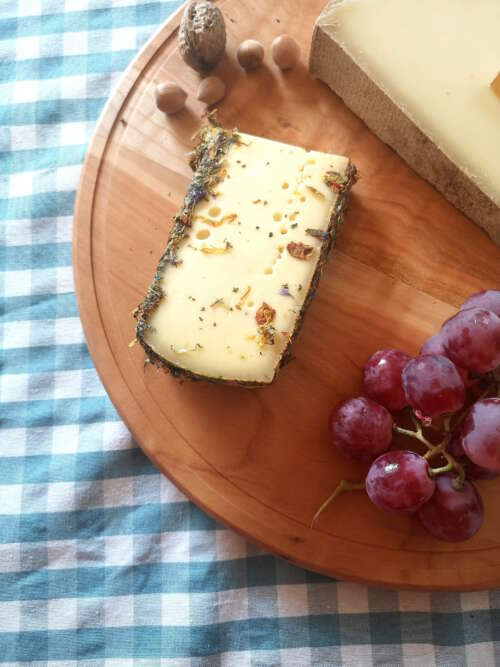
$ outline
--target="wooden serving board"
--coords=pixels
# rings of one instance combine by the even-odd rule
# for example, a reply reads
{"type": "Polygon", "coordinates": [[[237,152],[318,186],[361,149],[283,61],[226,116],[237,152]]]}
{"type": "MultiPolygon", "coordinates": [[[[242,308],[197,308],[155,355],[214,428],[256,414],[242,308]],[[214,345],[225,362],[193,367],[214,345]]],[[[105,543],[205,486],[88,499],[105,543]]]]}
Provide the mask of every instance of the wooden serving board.
{"type": "Polygon", "coordinates": [[[309,526],[312,515],[340,478],[360,479],[366,471],[336,455],[330,443],[326,419],[338,400],[360,393],[362,363],[377,348],[396,346],[413,354],[470,293],[500,284],[500,249],[369,131],[328,88],[311,77],[306,66],[313,23],[324,1],[221,0],[218,4],[227,18],[228,55],[215,71],[227,82],[228,92],[218,114],[225,126],[302,146],[349,155],[360,171],[345,224],[293,352],[296,358],[283,370],[274,386],[253,390],[179,381],[144,365],[141,347],[128,347],[135,334],[131,311],[141,301],[168,236],[172,216],[181,203],[191,173],[184,157],[205,108],[194,97],[200,77],[183,63],[176,47],[181,11],[164,24],[129,67],[102,114],[84,164],[75,208],[74,261],[78,302],[90,352],[111,399],[143,450],[185,493],[210,514],[276,554],[321,573],[382,585],[434,589],[476,589],[500,586],[500,481],[480,482],[486,509],[485,525],[472,541],[457,545],[435,541],[426,534],[415,518],[383,516],[362,493],[344,494],[324,514],[313,531],[309,526]],[[154,108],[154,84],[165,79],[178,80],[189,92],[188,107],[175,117],[167,117],[154,108]],[[283,74],[271,63],[269,44],[283,31],[294,35],[302,45],[302,64],[283,74]],[[265,66],[247,75],[233,57],[239,40],[256,36],[266,47],[265,66]]]}

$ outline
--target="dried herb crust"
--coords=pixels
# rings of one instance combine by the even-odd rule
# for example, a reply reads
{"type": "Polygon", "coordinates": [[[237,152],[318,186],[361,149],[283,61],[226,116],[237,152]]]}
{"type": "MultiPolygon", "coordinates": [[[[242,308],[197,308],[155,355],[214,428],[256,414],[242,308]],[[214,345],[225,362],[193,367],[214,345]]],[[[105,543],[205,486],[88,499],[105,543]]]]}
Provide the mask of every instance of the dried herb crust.
{"type": "MultiPolygon", "coordinates": [[[[232,144],[241,141],[237,131],[226,130],[217,125],[213,115],[209,115],[207,124],[202,127],[197,136],[197,143],[189,158],[189,162],[195,173],[189,186],[181,209],[174,217],[174,224],[164,252],[160,259],[150,287],[143,302],[135,310],[133,315],[136,320],[136,338],[146,353],[145,365],[150,364],[163,369],[175,377],[249,387],[258,387],[270,384],[251,381],[228,380],[221,377],[212,377],[201,375],[176,365],[157,354],[148,344],[145,339],[145,334],[151,326],[148,319],[164,296],[160,283],[169,265],[175,266],[180,263],[176,254],[180,244],[188,235],[194,208],[201,199],[208,199],[220,177],[223,161],[232,144]]],[[[305,299],[286,347],[283,352],[272,382],[276,379],[279,369],[291,359],[290,348],[300,332],[306,312],[314,296],[331,249],[335,245],[338,232],[344,218],[351,188],[357,179],[357,169],[350,162],[340,185],[336,182],[332,184],[338,195],[331,213],[328,229],[324,234],[318,262],[305,299]]]]}

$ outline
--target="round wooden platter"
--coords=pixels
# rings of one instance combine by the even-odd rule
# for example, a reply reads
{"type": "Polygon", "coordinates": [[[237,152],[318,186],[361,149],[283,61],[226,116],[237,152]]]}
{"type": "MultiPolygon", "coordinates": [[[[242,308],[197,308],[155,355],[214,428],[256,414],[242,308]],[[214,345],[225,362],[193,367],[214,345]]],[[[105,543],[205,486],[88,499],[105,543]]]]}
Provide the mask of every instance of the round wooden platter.
{"type": "Polygon", "coordinates": [[[221,0],[218,4],[226,17],[228,36],[227,55],[216,71],[227,82],[228,94],[219,108],[219,118],[225,126],[291,143],[350,156],[361,172],[337,249],[333,251],[294,351],[295,360],[284,368],[273,386],[256,390],[178,381],[149,367],[145,371],[143,349],[128,347],[135,334],[131,312],[144,296],[169,233],[172,216],[181,203],[191,174],[184,156],[205,110],[194,95],[200,78],[182,62],[177,49],[177,32],[182,10],[161,27],[129,67],[102,114],[84,164],[75,208],[74,259],[77,298],[90,352],[111,399],[144,451],[190,498],[210,514],[271,551],[298,564],[326,574],[385,586],[457,590],[500,586],[500,482],[480,482],[486,509],[485,523],[477,537],[460,545],[431,540],[414,518],[383,516],[362,493],[344,494],[322,516],[313,530],[309,526],[313,513],[341,478],[361,479],[366,471],[335,454],[328,438],[327,419],[331,409],[340,399],[360,393],[362,363],[376,348],[396,346],[413,354],[470,293],[500,283],[500,249],[370,132],[327,87],[313,79],[306,68],[313,23],[324,1],[221,0]],[[167,118],[154,107],[154,85],[165,78],[180,82],[190,93],[186,110],[167,118]],[[302,47],[302,64],[283,74],[271,62],[268,49],[273,38],[284,31],[296,36],[302,47]],[[238,42],[249,37],[258,37],[266,47],[265,66],[247,75],[233,57],[238,42]]]}

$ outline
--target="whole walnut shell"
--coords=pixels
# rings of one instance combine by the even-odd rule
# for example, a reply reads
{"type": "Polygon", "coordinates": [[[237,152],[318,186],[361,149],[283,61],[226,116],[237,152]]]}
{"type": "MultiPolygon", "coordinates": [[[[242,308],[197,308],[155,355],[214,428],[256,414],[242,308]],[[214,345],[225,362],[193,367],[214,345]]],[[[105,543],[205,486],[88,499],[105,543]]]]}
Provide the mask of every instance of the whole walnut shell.
{"type": "Polygon", "coordinates": [[[210,69],[220,61],[225,49],[226,35],[224,19],[220,10],[210,2],[206,0],[195,0],[186,7],[179,29],[179,46],[180,52],[185,62],[198,72],[203,73],[210,69]]]}

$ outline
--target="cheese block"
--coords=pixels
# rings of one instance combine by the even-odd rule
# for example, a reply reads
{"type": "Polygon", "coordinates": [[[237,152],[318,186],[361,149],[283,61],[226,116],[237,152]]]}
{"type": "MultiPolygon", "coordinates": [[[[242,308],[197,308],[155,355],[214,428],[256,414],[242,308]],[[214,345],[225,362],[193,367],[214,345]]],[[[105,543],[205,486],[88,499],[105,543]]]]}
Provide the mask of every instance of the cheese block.
{"type": "Polygon", "coordinates": [[[345,102],[380,138],[398,152],[416,172],[428,180],[457,207],[488,232],[495,242],[500,243],[500,95],[496,93],[495,81],[500,67],[500,3],[496,0],[404,0],[334,0],[328,3],[315,25],[310,54],[310,70],[333,89],[345,102]]]}
{"type": "Polygon", "coordinates": [[[209,123],[200,131],[199,142],[190,158],[195,172],[181,209],[174,219],[173,229],[146,297],[135,313],[137,319],[136,336],[151,363],[164,367],[174,374],[228,383],[255,386],[271,383],[284,362],[318,282],[322,268],[344,215],[348,195],[357,171],[346,157],[313,151],[224,129],[209,123]]]}

